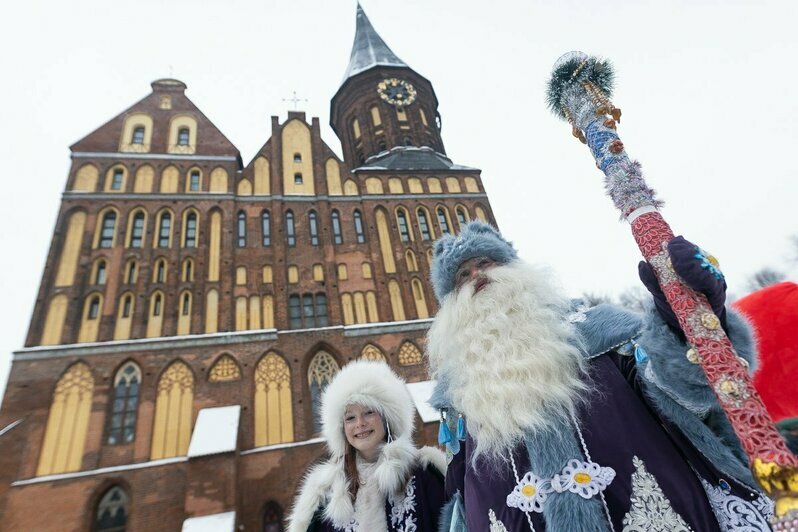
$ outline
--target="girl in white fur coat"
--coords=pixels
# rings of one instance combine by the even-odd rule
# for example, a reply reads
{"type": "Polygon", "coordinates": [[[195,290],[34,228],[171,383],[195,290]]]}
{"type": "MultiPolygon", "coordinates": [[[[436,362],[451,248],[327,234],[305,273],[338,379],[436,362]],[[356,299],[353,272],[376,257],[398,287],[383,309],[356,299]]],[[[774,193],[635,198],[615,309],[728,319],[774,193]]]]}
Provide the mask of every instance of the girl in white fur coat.
{"type": "Polygon", "coordinates": [[[304,480],[288,520],[288,532],[402,532],[406,531],[429,532],[437,531],[440,510],[444,503],[443,477],[446,467],[445,456],[439,449],[428,447],[417,449],[412,442],[414,407],[404,382],[384,362],[356,361],[345,366],[327,387],[322,398],[322,422],[330,457],[326,461],[311,468],[304,480]]]}

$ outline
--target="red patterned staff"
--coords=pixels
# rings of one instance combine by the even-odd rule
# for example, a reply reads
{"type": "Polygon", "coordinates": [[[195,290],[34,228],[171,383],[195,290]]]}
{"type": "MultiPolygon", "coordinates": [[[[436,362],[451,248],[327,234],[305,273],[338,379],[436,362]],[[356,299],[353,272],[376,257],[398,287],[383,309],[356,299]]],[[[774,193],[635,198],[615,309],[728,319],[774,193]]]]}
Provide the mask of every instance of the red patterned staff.
{"type": "Polygon", "coordinates": [[[610,63],[580,52],[571,52],[561,57],[554,65],[548,89],[548,102],[553,112],[571,124],[573,134],[590,148],[598,166],[605,175],[605,186],[615,205],[631,225],[633,235],[645,259],[649,264],[691,347],[686,356],[701,365],[711,386],[730,421],[747,455],[755,477],[762,487],[776,502],[776,530],[798,530],[798,495],[798,459],[788,450],[754,388],[746,367],[735,352],[707,298],[686,285],[674,271],[668,251],[668,243],[675,239],[672,230],[659,212],[660,202],[653,191],[644,181],[639,163],[629,158],[615,129],[622,112],[610,102],[614,73],[610,63]]]}

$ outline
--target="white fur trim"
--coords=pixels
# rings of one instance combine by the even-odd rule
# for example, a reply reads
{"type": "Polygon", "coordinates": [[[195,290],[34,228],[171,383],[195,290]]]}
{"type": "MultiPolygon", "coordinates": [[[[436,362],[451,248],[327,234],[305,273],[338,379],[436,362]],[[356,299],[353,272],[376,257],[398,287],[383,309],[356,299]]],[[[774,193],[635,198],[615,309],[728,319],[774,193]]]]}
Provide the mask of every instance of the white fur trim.
{"type": "Polygon", "coordinates": [[[349,404],[358,404],[376,409],[389,424],[392,436],[397,439],[408,438],[412,435],[414,410],[412,399],[403,381],[383,362],[357,360],[347,364],[335,377],[325,390],[322,400],[321,416],[323,425],[323,434],[326,438],[329,451],[332,457],[343,457],[346,451],[346,441],[343,429],[343,420],[346,408],[349,404]]]}
{"type": "MultiPolygon", "coordinates": [[[[289,518],[288,532],[306,532],[317,509],[323,505],[325,518],[338,528],[345,528],[354,517],[355,508],[349,494],[342,461],[332,460],[313,468],[305,478],[289,518]]],[[[445,475],[446,461],[444,453],[437,448],[427,447],[417,450],[407,436],[384,445],[381,451],[374,472],[379,492],[382,499],[392,496],[403,489],[414,468],[418,465],[423,468],[430,464],[445,475]]]]}
{"type": "Polygon", "coordinates": [[[437,469],[441,474],[445,476],[447,467],[446,455],[443,451],[435,447],[426,446],[418,449],[418,462],[423,469],[431,465],[437,469]]]}
{"type": "MultiPolygon", "coordinates": [[[[288,519],[288,532],[306,532],[316,511],[325,501],[337,477],[344,477],[342,465],[330,462],[326,462],[312,468],[305,477],[288,519]]],[[[348,501],[350,508],[352,501],[348,501]]]]}

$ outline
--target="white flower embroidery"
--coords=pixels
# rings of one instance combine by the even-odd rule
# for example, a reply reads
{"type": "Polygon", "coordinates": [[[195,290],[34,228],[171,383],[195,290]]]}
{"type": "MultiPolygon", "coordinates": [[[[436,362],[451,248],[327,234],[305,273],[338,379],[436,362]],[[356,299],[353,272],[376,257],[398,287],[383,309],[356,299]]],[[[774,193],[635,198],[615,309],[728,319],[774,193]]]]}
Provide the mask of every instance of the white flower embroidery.
{"type": "Polygon", "coordinates": [[[412,477],[406,486],[405,493],[401,496],[390,501],[391,505],[391,525],[395,528],[396,532],[416,532],[417,528],[415,513],[416,500],[415,497],[415,477],[412,477]]]}
{"type": "Polygon", "coordinates": [[[712,485],[703,479],[700,480],[708,497],[710,505],[718,520],[721,531],[726,532],[762,532],[771,530],[767,519],[773,515],[773,502],[761,495],[753,501],[748,501],[725,492],[722,488],[712,485]]]}
{"type": "Polygon", "coordinates": [[[609,467],[603,467],[593,462],[585,462],[573,459],[569,461],[560,475],[555,475],[552,479],[551,484],[553,489],[558,492],[562,492],[569,491],[577,494],[583,498],[589,499],[600,492],[606,489],[616,475],[615,471],[609,467]]]}
{"type": "Polygon", "coordinates": [[[533,511],[539,513],[543,511],[543,504],[551,490],[550,485],[548,481],[539,477],[531,472],[527,472],[517,483],[513,491],[507,497],[506,502],[507,506],[520,509],[525,512],[533,511]]]}
{"type": "Polygon", "coordinates": [[[647,471],[642,460],[635,455],[632,460],[636,470],[632,475],[632,487],[631,508],[624,517],[622,522],[623,526],[622,532],[687,532],[691,530],[679,514],[672,509],[670,501],[666,498],[655,477],[647,471]]]}
{"type": "Polygon", "coordinates": [[[508,532],[506,528],[502,522],[498,520],[493,510],[494,509],[489,509],[489,521],[490,525],[489,532],[508,532]]]}

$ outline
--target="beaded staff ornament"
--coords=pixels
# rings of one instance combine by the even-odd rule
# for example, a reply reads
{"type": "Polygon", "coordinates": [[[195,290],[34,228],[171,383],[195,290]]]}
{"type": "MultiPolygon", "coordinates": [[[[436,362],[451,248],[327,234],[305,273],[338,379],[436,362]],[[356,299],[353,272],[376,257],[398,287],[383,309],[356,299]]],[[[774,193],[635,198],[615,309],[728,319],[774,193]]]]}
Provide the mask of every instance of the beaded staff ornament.
{"type": "Polygon", "coordinates": [[[610,100],[614,79],[614,70],[608,61],[580,52],[571,52],[561,56],[553,66],[547,97],[549,108],[558,116],[571,124],[573,135],[589,147],[599,168],[605,174],[605,188],[623,217],[630,223],[633,235],[644,257],[650,264],[687,340],[691,347],[686,354],[701,365],[713,390],[730,421],[749,459],[754,476],[768,495],[776,501],[774,530],[787,530],[798,517],[798,459],[786,447],[753,386],[746,367],[740,361],[705,296],[686,286],[674,272],[666,246],[675,236],[659,211],[662,203],[644,180],[640,164],[628,157],[616,130],[622,113],[610,100]]]}

